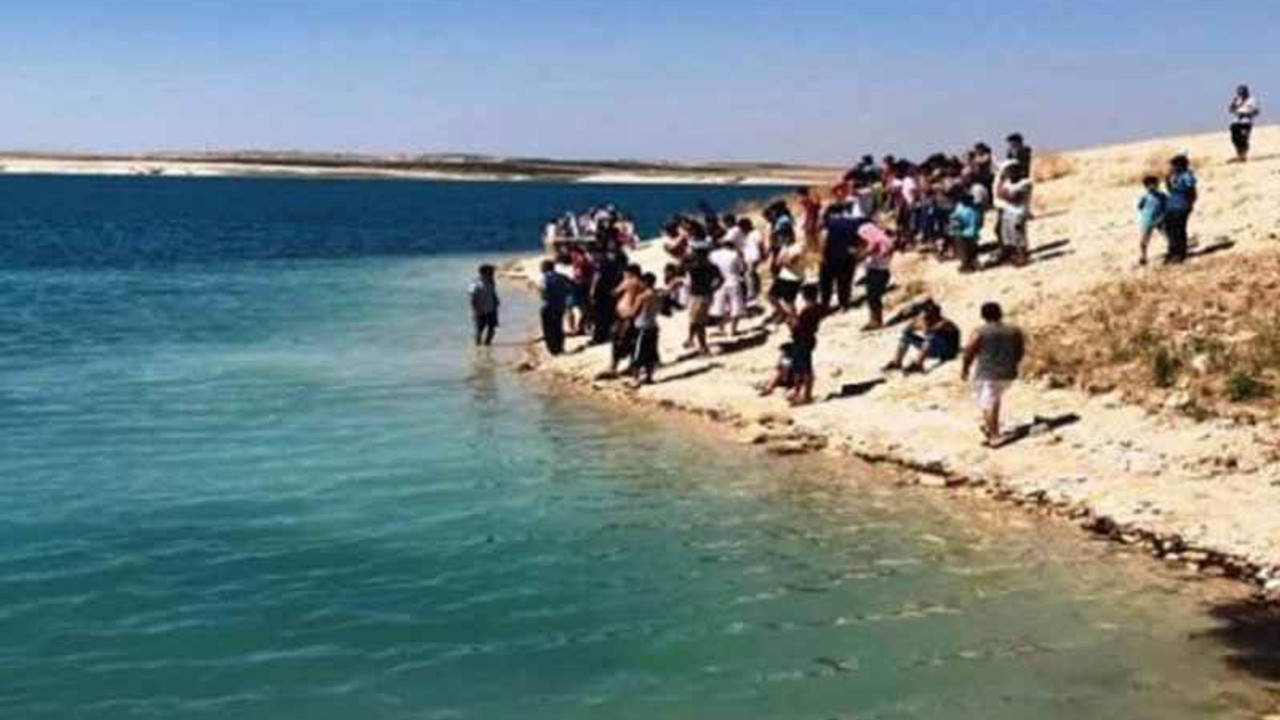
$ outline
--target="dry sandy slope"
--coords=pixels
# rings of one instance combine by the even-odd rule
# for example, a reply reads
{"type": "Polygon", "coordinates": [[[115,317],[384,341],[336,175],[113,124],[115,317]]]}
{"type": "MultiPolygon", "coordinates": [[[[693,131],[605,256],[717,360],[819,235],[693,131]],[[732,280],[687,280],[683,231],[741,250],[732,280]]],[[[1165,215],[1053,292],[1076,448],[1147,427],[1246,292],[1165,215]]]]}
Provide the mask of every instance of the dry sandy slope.
{"type": "MultiPolygon", "coordinates": [[[[1007,423],[1078,413],[1078,422],[994,451],[980,448],[976,411],[954,363],[923,376],[892,375],[866,392],[792,410],[779,398],[759,399],[751,387],[772,368],[784,331],[762,345],[704,359],[679,360],[685,317],[664,320],[662,347],[667,364],[658,374],[659,383],[627,397],[733,418],[744,430],[726,430],[726,436],[804,433],[826,439],[828,448],[985,483],[1020,497],[1046,500],[1082,515],[1087,509],[1095,529],[1115,526],[1127,536],[1178,537],[1196,552],[1184,553],[1177,542],[1166,545],[1175,558],[1203,565],[1203,552],[1225,555],[1225,564],[1267,577],[1280,565],[1280,468],[1272,460],[1269,442],[1280,437],[1273,424],[1246,425],[1220,420],[1199,423],[1171,413],[1153,413],[1124,403],[1118,395],[1096,396],[1024,381],[1009,395],[1007,423]]],[[[1037,187],[1038,218],[1030,228],[1037,261],[1024,269],[998,268],[970,276],[958,276],[955,266],[910,255],[895,261],[895,283],[901,288],[925,288],[968,333],[977,323],[978,305],[987,300],[1001,300],[1013,320],[1031,331],[1031,352],[1035,354],[1035,329],[1052,321],[1067,304],[1089,302],[1089,288],[1132,272],[1136,253],[1135,207],[1144,166],[1181,148],[1191,152],[1201,179],[1201,200],[1190,231],[1202,246],[1227,238],[1237,243],[1226,252],[1243,255],[1274,250],[1280,217],[1280,127],[1266,127],[1255,133],[1255,161],[1245,166],[1225,164],[1232,151],[1225,132],[1072,152],[1073,174],[1037,187]]],[[[858,331],[866,316],[859,309],[825,322],[816,356],[818,398],[885,377],[879,369],[896,347],[898,327],[867,335],[858,331]]],[[[546,371],[615,393],[617,384],[589,381],[607,365],[607,348],[593,348],[544,363],[546,371]]],[[[660,248],[648,247],[635,258],[652,270],[663,264],[660,248]]],[[[892,296],[889,314],[906,299],[901,291],[892,296]]]]}

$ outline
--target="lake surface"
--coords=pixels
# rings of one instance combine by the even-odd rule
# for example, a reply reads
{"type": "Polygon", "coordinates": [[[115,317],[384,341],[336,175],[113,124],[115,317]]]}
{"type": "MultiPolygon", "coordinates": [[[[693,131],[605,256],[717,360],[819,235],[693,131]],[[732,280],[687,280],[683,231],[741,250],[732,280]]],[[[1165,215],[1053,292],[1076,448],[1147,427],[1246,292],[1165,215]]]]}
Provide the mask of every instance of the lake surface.
{"type": "Polygon", "coordinates": [[[1202,599],[1177,582],[1066,531],[1047,530],[1008,511],[943,500],[813,460],[771,460],[664,416],[620,416],[612,407],[525,383],[502,368],[533,312],[529,299],[507,287],[501,348],[470,348],[464,291],[480,254],[535,250],[542,219],[561,210],[610,199],[634,211],[649,232],[670,211],[768,197],[778,190],[272,180],[0,177],[0,626],[0,718],[780,718],[1253,718],[1267,698],[1254,679],[1231,673],[1202,599]]]}

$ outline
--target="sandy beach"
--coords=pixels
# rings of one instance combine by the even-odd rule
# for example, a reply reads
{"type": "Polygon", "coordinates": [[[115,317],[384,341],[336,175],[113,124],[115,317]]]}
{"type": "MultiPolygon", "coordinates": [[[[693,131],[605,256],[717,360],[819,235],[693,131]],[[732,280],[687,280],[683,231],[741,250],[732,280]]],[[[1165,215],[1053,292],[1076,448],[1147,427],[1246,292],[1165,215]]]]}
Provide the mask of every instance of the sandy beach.
{"type": "MultiPolygon", "coordinates": [[[[629,404],[648,403],[698,414],[724,422],[724,441],[762,446],[774,453],[824,452],[904,467],[916,482],[957,493],[982,494],[1074,520],[1079,526],[1151,552],[1192,572],[1242,578],[1273,594],[1280,591],[1280,472],[1276,416],[1268,410],[1198,415],[1187,411],[1186,391],[1179,385],[1157,393],[1107,384],[1072,383],[1039,371],[1024,377],[1008,397],[1006,424],[1020,428],[1026,436],[995,451],[980,446],[977,410],[954,362],[922,375],[885,374],[880,368],[893,354],[902,326],[864,334],[865,310],[858,308],[825,321],[816,353],[818,403],[793,410],[780,398],[758,398],[754,385],[768,376],[787,331],[721,340],[710,358],[684,356],[685,315],[662,319],[662,366],[653,385],[637,390],[596,378],[608,365],[608,347],[583,348],[581,339],[571,340],[569,353],[556,359],[540,355],[529,366],[579,387],[629,404]]],[[[1038,339],[1068,334],[1070,313],[1093,307],[1099,291],[1126,279],[1200,273],[1222,283],[1247,275],[1259,261],[1280,254],[1280,207],[1268,198],[1280,187],[1280,127],[1258,127],[1253,161],[1245,165],[1227,163],[1232,151],[1225,132],[1154,140],[1057,155],[1058,177],[1036,183],[1036,217],[1030,228],[1033,262],[1025,268],[997,267],[964,277],[954,266],[912,253],[897,256],[887,316],[926,296],[935,299],[967,335],[977,326],[980,303],[997,299],[1030,336],[1031,367],[1037,367],[1038,339]],[[1198,254],[1182,268],[1135,268],[1137,237],[1134,206],[1141,190],[1140,178],[1181,149],[1191,155],[1203,188],[1190,231],[1198,254]]],[[[666,260],[660,246],[650,243],[631,258],[658,274],[666,260]]],[[[527,279],[535,275],[536,259],[513,266],[512,274],[527,279]]],[[[1124,315],[1126,307],[1107,307],[1100,311],[1124,315]]],[[[1168,303],[1201,301],[1172,297],[1168,303]]],[[[990,218],[984,240],[992,240],[990,218]]]]}
{"type": "Polygon", "coordinates": [[[796,185],[822,181],[834,171],[829,168],[746,163],[736,164],[654,163],[639,161],[570,161],[536,158],[516,158],[462,155],[402,156],[329,155],[302,153],[171,153],[128,155],[95,155],[0,152],[0,174],[214,177],[354,178],[365,179],[506,182],[549,180],[589,184],[752,185],[796,185]]]}

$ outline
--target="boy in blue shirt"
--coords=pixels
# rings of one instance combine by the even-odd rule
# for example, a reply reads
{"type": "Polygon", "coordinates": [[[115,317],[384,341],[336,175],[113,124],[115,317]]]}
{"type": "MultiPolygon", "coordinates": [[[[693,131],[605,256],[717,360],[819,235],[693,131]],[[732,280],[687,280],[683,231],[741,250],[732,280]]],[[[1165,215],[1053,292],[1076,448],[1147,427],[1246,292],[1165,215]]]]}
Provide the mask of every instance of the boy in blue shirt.
{"type": "Polygon", "coordinates": [[[1145,191],[1138,201],[1137,207],[1139,215],[1138,220],[1140,232],[1140,255],[1139,266],[1146,266],[1148,261],[1148,247],[1152,236],[1156,230],[1163,229],[1167,203],[1167,197],[1159,188],[1160,184],[1159,178],[1153,175],[1148,175],[1143,180],[1145,191]]]}
{"type": "Polygon", "coordinates": [[[982,224],[982,215],[976,206],[972,195],[968,193],[959,193],[956,199],[956,205],[950,216],[950,230],[957,247],[960,260],[960,273],[971,273],[977,269],[977,259],[979,240],[982,224]]]}
{"type": "Polygon", "coordinates": [[[1188,222],[1197,200],[1197,181],[1186,154],[1179,154],[1170,161],[1170,173],[1166,181],[1168,195],[1165,206],[1165,217],[1164,228],[1168,243],[1168,251],[1165,259],[1166,263],[1181,263],[1186,261],[1188,249],[1188,222]]]}

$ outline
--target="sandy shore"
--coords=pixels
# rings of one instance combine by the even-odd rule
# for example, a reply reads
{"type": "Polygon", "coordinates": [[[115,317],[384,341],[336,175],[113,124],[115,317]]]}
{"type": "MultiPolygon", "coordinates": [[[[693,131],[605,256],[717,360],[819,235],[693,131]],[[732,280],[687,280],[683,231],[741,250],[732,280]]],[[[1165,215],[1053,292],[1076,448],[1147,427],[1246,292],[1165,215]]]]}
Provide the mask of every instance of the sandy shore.
{"type": "MultiPolygon", "coordinates": [[[[865,312],[858,309],[825,322],[815,358],[818,374],[815,405],[791,410],[780,398],[759,399],[753,386],[773,368],[785,331],[736,343],[724,342],[712,358],[682,358],[685,317],[662,319],[664,361],[655,385],[635,391],[595,376],[608,365],[608,348],[584,348],[572,341],[570,355],[536,361],[537,369],[588,390],[631,403],[650,403],[703,415],[725,423],[725,441],[759,444],[777,453],[825,452],[908,468],[921,484],[964,493],[979,493],[1073,519],[1078,525],[1128,544],[1147,547],[1152,554],[1196,572],[1245,579],[1273,592],[1280,591],[1280,467],[1276,460],[1276,419],[1196,421],[1173,409],[1150,409],[1126,402],[1119,393],[1055,387],[1047,379],[1025,378],[1008,397],[1006,423],[1027,426],[1040,417],[1060,420],[1060,426],[1034,425],[1026,438],[995,451],[981,447],[976,410],[954,362],[922,376],[886,375],[879,370],[895,349],[900,326],[864,335],[865,312]]],[[[1185,148],[1195,159],[1203,190],[1190,232],[1201,248],[1219,244],[1238,257],[1279,251],[1280,209],[1272,194],[1280,188],[1280,127],[1264,127],[1255,132],[1255,161],[1243,166],[1225,163],[1232,152],[1225,132],[1080,151],[1067,155],[1070,174],[1037,185],[1037,217],[1030,230],[1036,260],[1028,268],[993,268],[972,276],[959,276],[956,266],[913,255],[898,256],[888,314],[926,295],[938,300],[967,333],[977,325],[978,306],[986,300],[1001,300],[1012,319],[1029,331],[1034,355],[1036,331],[1050,327],[1063,309],[1090,302],[1090,289],[1135,272],[1184,272],[1164,269],[1136,270],[1135,205],[1145,167],[1185,148]]],[[[633,258],[652,271],[665,263],[659,246],[641,249],[633,258]]],[[[531,258],[512,269],[517,276],[531,277],[536,263],[531,258]]]]}
{"type": "Polygon", "coordinates": [[[254,177],[341,178],[495,182],[556,181],[597,184],[786,185],[808,184],[829,175],[829,169],[796,166],[742,165],[713,165],[625,162],[582,162],[533,159],[481,158],[439,158],[417,159],[336,156],[332,157],[281,155],[277,157],[228,154],[181,156],[67,156],[0,153],[0,174],[198,177],[254,177]]]}

